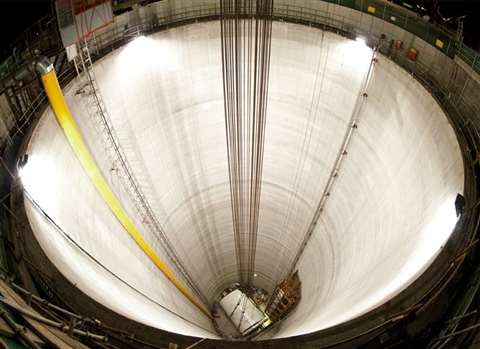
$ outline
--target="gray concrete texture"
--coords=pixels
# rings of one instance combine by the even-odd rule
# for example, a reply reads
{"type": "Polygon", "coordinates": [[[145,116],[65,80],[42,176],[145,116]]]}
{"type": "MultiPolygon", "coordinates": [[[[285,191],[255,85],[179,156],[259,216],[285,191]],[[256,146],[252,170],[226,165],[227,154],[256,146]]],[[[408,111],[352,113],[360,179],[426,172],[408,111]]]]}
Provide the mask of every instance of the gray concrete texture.
{"type": "MultiPolygon", "coordinates": [[[[418,82],[385,57],[379,55],[366,91],[368,95],[360,109],[358,127],[353,133],[345,160],[312,237],[297,265],[302,283],[302,301],[274,335],[278,338],[310,333],[355,318],[388,301],[406,287],[428,267],[448,239],[456,221],[454,205],[455,195],[463,191],[463,166],[461,153],[452,128],[438,104],[418,82]]],[[[224,119],[219,21],[179,27],[138,39],[104,57],[94,67],[100,90],[125,154],[156,215],[195,282],[210,300],[238,279],[232,223],[224,119]]],[[[286,276],[318,204],[358,101],[372,56],[372,50],[362,44],[321,30],[299,25],[274,22],[273,27],[272,50],[261,201],[254,284],[271,292],[277,282],[286,276]]],[[[23,185],[33,199],[89,256],[77,248],[43,217],[28,199],[24,203],[34,234],[56,267],[83,292],[111,309],[134,320],[172,332],[216,339],[211,322],[176,290],[130,238],[102,200],[78,162],[51,111],[47,110],[35,129],[28,147],[29,161],[22,174],[23,185]]],[[[147,240],[164,260],[168,261],[156,238],[144,227],[117,176],[118,164],[110,162],[101,134],[87,110],[79,81],[73,81],[64,91],[72,113],[103,173],[147,240]]]]}

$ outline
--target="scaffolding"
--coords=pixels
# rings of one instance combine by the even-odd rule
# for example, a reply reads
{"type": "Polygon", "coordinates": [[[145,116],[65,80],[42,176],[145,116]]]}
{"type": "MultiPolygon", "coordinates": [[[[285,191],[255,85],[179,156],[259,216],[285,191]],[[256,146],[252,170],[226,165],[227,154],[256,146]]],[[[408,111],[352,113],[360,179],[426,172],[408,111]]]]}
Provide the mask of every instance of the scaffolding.
{"type": "Polygon", "coordinates": [[[284,280],[279,283],[274,290],[268,304],[265,312],[266,312],[272,322],[276,322],[284,318],[291,312],[301,299],[301,282],[299,278],[298,271],[296,271],[284,280]]]}

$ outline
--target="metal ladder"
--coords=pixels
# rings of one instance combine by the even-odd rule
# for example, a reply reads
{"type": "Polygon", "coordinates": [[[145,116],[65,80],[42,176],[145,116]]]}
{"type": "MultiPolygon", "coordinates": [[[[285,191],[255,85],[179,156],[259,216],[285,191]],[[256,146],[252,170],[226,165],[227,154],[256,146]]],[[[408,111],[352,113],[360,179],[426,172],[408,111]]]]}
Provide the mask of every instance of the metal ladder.
{"type": "Polygon", "coordinates": [[[160,244],[170,260],[185,281],[189,286],[199,297],[204,304],[209,305],[208,300],[193,280],[181,261],[171,242],[169,240],[164,231],[133,172],[122,149],[101,95],[101,93],[94,74],[92,57],[90,53],[88,41],[85,40],[77,45],[77,54],[73,61],[78,77],[81,82],[81,89],[76,93],[84,95],[89,114],[93,121],[97,130],[102,136],[108,156],[112,162],[112,166],[119,178],[125,190],[128,194],[143,224],[153,235],[160,244]]]}

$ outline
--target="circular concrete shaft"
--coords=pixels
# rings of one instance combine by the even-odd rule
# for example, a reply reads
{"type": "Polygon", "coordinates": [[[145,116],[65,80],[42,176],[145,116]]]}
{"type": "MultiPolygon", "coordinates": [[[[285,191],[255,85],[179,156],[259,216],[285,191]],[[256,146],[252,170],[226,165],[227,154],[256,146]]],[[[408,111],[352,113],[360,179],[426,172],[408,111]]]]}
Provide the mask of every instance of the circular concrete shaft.
{"type": "MultiPolygon", "coordinates": [[[[463,191],[463,163],[457,140],[442,110],[422,86],[398,66],[379,55],[366,91],[369,97],[360,96],[373,53],[364,44],[309,27],[274,22],[263,176],[254,284],[271,292],[278,281],[285,277],[298,250],[317,207],[359,99],[364,98],[344,162],[314,232],[297,265],[302,283],[302,301],[274,335],[278,338],[304,334],[330,327],[366,313],[399,293],[426,269],[445,244],[456,222],[454,198],[463,191]]],[[[223,101],[219,21],[177,27],[148,37],[141,37],[108,55],[94,65],[97,82],[125,154],[161,224],[195,282],[210,301],[226,287],[238,280],[231,212],[223,101]]],[[[180,294],[128,236],[93,187],[68,144],[51,111],[47,110],[35,129],[28,147],[29,160],[21,175],[27,193],[72,240],[65,238],[27,198],[25,205],[35,236],[56,267],[83,292],[115,311],[140,322],[172,332],[217,338],[210,321],[180,294]]],[[[103,173],[143,233],[164,260],[168,260],[157,241],[139,219],[117,176],[117,165],[108,160],[108,152],[89,112],[79,81],[74,81],[64,90],[70,109],[103,173]]]]}

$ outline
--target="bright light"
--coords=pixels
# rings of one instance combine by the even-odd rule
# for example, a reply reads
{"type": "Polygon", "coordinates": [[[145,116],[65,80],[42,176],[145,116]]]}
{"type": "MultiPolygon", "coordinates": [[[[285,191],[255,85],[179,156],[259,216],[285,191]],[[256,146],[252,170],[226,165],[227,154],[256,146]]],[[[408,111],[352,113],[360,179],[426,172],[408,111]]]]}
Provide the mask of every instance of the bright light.
{"type": "Polygon", "coordinates": [[[338,46],[342,48],[342,53],[344,56],[345,62],[349,62],[349,66],[352,66],[352,71],[348,73],[353,76],[364,76],[370,64],[372,57],[372,49],[366,45],[366,40],[362,37],[357,37],[357,40],[350,40],[344,41],[338,46]]]}
{"type": "Polygon", "coordinates": [[[360,36],[356,38],[356,42],[358,43],[366,46],[366,39],[363,37],[360,36]]]}
{"type": "Polygon", "coordinates": [[[428,246],[433,247],[438,249],[442,248],[450,236],[459,218],[456,214],[455,203],[456,196],[452,195],[443,202],[438,208],[433,217],[425,229],[424,232],[425,239],[420,241],[425,245],[425,249],[428,249],[428,246]]]}
{"type": "Polygon", "coordinates": [[[23,166],[18,169],[18,173],[24,187],[28,191],[34,190],[39,187],[41,187],[43,182],[45,178],[45,172],[43,168],[41,168],[41,162],[38,156],[30,156],[29,161],[23,166]]]}
{"type": "Polygon", "coordinates": [[[26,177],[27,179],[29,175],[27,170],[26,169],[27,166],[23,166],[18,168],[18,175],[23,183],[25,180],[26,177]]]}
{"type": "Polygon", "coordinates": [[[122,69],[124,73],[131,71],[133,69],[145,72],[150,74],[157,69],[165,70],[177,65],[177,60],[174,56],[175,48],[168,39],[156,40],[149,37],[139,36],[125,46],[119,57],[120,68],[122,69]]]}
{"type": "Polygon", "coordinates": [[[402,268],[398,275],[385,290],[385,291],[394,295],[399,286],[409,284],[414,280],[428,267],[443,248],[453,231],[458,220],[455,208],[455,195],[452,195],[439,204],[430,217],[425,217],[425,224],[422,230],[418,233],[414,251],[413,250],[407,262],[402,268]]]}
{"type": "Polygon", "coordinates": [[[54,201],[53,199],[55,195],[52,195],[52,191],[56,186],[60,178],[58,169],[59,165],[56,161],[52,161],[52,157],[42,156],[38,154],[31,154],[28,159],[28,162],[22,167],[18,168],[18,174],[24,188],[32,197],[37,203],[49,204],[54,201]]]}
{"type": "Polygon", "coordinates": [[[407,261],[396,273],[395,277],[387,284],[384,287],[378,288],[367,296],[360,302],[349,308],[347,312],[331,317],[324,327],[328,327],[351,319],[367,312],[373,309],[389,299],[393,297],[419,277],[430,265],[440,252],[453,231],[458,220],[454,204],[456,196],[452,195],[443,201],[436,208],[430,217],[426,218],[425,226],[418,234],[415,241],[415,245],[407,261]]]}

